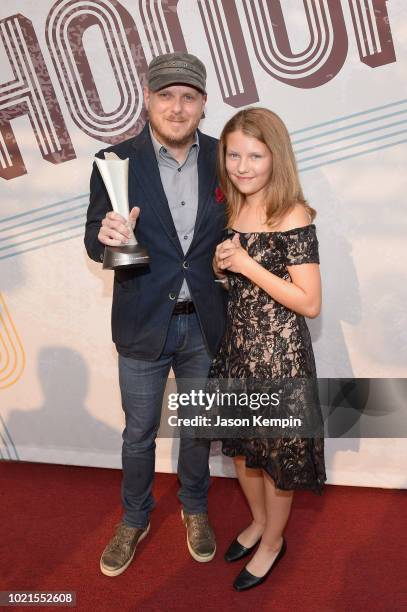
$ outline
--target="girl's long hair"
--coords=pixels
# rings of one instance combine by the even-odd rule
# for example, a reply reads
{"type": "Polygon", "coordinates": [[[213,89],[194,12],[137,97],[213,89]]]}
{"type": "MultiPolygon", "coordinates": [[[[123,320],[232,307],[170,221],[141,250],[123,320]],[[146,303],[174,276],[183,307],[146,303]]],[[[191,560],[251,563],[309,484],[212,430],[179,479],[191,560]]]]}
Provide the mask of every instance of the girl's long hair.
{"type": "Polygon", "coordinates": [[[287,128],[278,115],[268,109],[259,107],[250,107],[237,113],[228,121],[223,129],[218,146],[217,164],[220,187],[226,199],[227,205],[228,227],[232,227],[244,201],[244,197],[232,183],[226,171],[226,149],[227,137],[231,132],[239,131],[264,143],[271,152],[273,164],[271,179],[266,189],[264,206],[265,204],[266,224],[272,228],[292,207],[296,203],[301,203],[309,214],[311,221],[315,218],[316,212],[305,200],[299,180],[295,158],[287,128]]]}

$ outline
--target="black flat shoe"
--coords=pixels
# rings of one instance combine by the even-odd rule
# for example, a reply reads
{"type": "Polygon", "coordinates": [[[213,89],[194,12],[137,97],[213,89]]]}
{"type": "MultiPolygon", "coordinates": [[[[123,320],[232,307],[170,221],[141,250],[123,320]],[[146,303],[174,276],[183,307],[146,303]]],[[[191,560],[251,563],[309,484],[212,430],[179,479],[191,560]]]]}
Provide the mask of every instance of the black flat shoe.
{"type": "Polygon", "coordinates": [[[280,560],[284,555],[286,551],[287,547],[285,539],[283,537],[283,543],[279,552],[273,563],[269,569],[264,576],[260,577],[255,576],[250,573],[245,567],[240,573],[237,577],[233,585],[236,590],[241,591],[249,589],[259,585],[263,583],[280,560]]]}
{"type": "Polygon", "coordinates": [[[227,550],[224,555],[224,559],[228,562],[233,562],[241,559],[245,557],[251,553],[259,543],[261,538],[252,546],[248,548],[240,544],[237,539],[233,541],[227,550]]]}

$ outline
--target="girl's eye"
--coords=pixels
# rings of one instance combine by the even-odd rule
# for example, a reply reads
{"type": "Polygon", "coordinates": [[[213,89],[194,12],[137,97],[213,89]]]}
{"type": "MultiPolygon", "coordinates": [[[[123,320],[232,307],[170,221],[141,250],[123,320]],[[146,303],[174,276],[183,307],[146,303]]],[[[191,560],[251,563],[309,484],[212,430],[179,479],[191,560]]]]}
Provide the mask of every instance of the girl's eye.
{"type": "Polygon", "coordinates": [[[253,154],[252,157],[254,159],[260,159],[261,157],[261,155],[257,154],[253,154]]]}
{"type": "Polygon", "coordinates": [[[238,154],[236,153],[229,153],[228,156],[233,159],[234,159],[238,158],[238,154]]]}

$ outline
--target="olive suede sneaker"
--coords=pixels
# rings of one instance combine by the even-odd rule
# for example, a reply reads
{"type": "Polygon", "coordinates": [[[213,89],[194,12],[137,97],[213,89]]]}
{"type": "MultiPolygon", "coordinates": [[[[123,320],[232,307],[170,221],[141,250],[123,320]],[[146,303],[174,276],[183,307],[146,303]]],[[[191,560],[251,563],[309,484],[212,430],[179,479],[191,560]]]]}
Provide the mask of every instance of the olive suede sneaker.
{"type": "Polygon", "coordinates": [[[107,545],[102,554],[100,561],[100,568],[102,573],[107,576],[117,576],[124,572],[130,564],[134,556],[138,543],[144,539],[150,528],[150,523],[144,529],[131,527],[122,522],[116,526],[116,533],[107,545]]]}
{"type": "Polygon", "coordinates": [[[214,533],[209,523],[208,513],[191,514],[181,511],[181,516],[187,531],[187,543],[189,551],[194,560],[201,562],[206,562],[210,561],[214,558],[216,551],[216,543],[214,533]]]}

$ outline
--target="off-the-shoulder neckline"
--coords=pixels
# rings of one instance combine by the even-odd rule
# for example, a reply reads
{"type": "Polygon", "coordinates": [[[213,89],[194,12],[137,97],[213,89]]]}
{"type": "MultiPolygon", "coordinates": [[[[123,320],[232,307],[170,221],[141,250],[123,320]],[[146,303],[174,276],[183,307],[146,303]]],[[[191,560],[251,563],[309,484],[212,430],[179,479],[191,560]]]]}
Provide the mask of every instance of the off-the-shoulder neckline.
{"type": "Polygon", "coordinates": [[[249,235],[258,234],[289,234],[294,232],[295,233],[305,229],[311,228],[315,228],[315,224],[309,224],[307,225],[290,229],[291,230],[279,231],[247,231],[245,232],[233,229],[232,227],[231,231],[232,231],[239,234],[246,235],[251,234],[249,235]]]}

